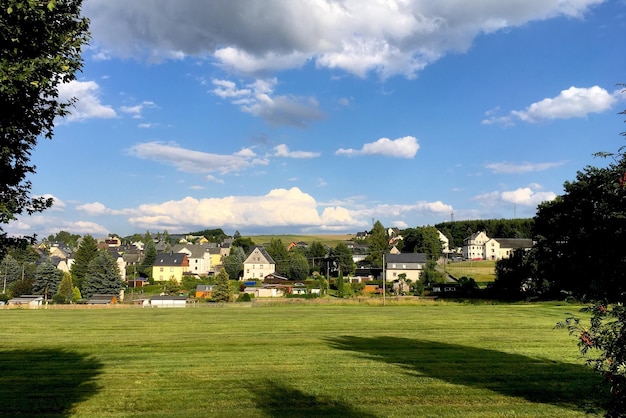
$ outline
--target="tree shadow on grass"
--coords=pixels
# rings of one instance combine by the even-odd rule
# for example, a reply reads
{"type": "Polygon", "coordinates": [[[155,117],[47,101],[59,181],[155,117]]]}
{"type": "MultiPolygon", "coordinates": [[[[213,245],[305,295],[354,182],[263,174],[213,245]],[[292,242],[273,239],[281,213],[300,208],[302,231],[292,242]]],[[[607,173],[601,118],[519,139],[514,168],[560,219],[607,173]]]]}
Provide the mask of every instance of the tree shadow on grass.
{"type": "Polygon", "coordinates": [[[374,418],[375,416],[355,409],[350,405],[327,398],[309,395],[297,389],[289,387],[271,380],[268,380],[257,383],[252,390],[253,396],[258,408],[264,410],[266,414],[272,417],[332,417],[355,418],[374,418]]]}
{"type": "Polygon", "coordinates": [[[567,408],[589,412],[600,412],[606,404],[607,399],[606,392],[600,390],[601,378],[594,372],[585,366],[528,357],[499,351],[459,345],[428,341],[393,337],[371,337],[342,336],[326,340],[332,348],[363,353],[369,358],[400,366],[414,372],[451,383],[485,389],[508,396],[522,398],[532,402],[549,404],[567,408]]]}
{"type": "Polygon", "coordinates": [[[102,364],[97,360],[75,352],[57,349],[25,349],[23,350],[0,351],[0,415],[11,416],[48,416],[65,417],[70,415],[72,407],[78,403],[87,399],[99,391],[94,379],[101,373],[102,364]]]}

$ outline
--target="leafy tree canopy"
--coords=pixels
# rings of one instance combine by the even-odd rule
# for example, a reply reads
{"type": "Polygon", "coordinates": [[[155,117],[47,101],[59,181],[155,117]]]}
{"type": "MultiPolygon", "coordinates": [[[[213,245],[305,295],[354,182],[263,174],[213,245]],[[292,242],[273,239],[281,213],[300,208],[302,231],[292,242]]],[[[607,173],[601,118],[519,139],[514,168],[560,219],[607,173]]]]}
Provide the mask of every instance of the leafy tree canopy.
{"type": "Polygon", "coordinates": [[[80,15],[82,0],[57,0],[43,1],[21,0],[5,0],[1,8],[0,37],[4,42],[0,51],[0,111],[0,170],[2,177],[0,184],[0,256],[6,251],[7,247],[24,241],[33,242],[35,237],[19,238],[9,238],[2,227],[24,213],[31,214],[45,210],[53,204],[53,198],[31,196],[31,182],[26,178],[35,172],[36,168],[30,161],[31,153],[40,137],[52,138],[55,118],[65,116],[72,101],[64,102],[59,99],[58,86],[75,79],[75,72],[82,68],[81,48],[89,39],[88,20],[80,15]]]}

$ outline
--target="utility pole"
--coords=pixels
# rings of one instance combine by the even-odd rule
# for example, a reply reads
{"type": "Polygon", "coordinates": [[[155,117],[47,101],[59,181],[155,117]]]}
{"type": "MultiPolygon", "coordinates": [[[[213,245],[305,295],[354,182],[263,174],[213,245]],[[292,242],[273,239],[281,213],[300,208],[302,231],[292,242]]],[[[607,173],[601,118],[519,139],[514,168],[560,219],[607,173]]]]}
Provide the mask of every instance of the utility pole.
{"type": "Polygon", "coordinates": [[[383,251],[382,258],[382,265],[383,263],[382,270],[383,290],[383,306],[385,306],[386,296],[386,283],[385,264],[385,254],[383,251]]]}

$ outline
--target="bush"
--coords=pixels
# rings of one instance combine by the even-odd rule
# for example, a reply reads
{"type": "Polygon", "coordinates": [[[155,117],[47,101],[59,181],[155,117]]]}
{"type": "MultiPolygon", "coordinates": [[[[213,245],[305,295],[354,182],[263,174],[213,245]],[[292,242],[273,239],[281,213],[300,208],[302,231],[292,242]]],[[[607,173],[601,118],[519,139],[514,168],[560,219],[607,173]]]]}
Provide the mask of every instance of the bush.
{"type": "Polygon", "coordinates": [[[57,293],[52,297],[52,301],[56,304],[64,304],[68,301],[66,301],[66,297],[64,295],[57,293]]]}
{"type": "Polygon", "coordinates": [[[621,304],[609,305],[599,302],[580,310],[583,313],[591,314],[590,324],[589,328],[582,325],[579,318],[572,316],[568,317],[565,321],[557,324],[557,328],[567,328],[571,335],[577,336],[579,348],[588,365],[592,366],[594,370],[603,375],[606,383],[610,390],[610,402],[607,409],[606,417],[621,417],[626,416],[626,308],[621,304]]]}
{"type": "Polygon", "coordinates": [[[253,296],[252,296],[248,293],[240,293],[236,300],[236,302],[250,302],[253,296]]]}

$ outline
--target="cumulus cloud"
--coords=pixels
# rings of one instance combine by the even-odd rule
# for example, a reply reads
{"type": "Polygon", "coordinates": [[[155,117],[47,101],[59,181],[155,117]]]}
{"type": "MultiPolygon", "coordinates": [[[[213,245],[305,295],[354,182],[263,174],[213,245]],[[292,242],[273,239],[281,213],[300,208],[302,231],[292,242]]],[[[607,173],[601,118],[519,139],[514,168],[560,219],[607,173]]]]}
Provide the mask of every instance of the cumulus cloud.
{"type": "Polygon", "coordinates": [[[298,97],[290,95],[274,95],[274,90],[278,82],[276,78],[261,79],[240,88],[234,81],[215,79],[211,80],[214,86],[212,93],[240,107],[241,110],[260,118],[270,125],[275,126],[292,126],[304,128],[311,122],[322,119],[324,115],[319,108],[318,102],[312,97],[298,97]]]}
{"type": "Polygon", "coordinates": [[[530,123],[536,123],[548,120],[578,118],[586,117],[589,113],[601,113],[605,111],[610,110],[617,101],[621,93],[618,91],[611,93],[598,86],[594,86],[589,88],[580,88],[572,86],[569,89],[561,91],[559,95],[553,98],[546,98],[538,102],[533,103],[523,110],[513,110],[508,115],[502,116],[496,116],[491,112],[487,112],[488,118],[482,121],[483,124],[493,124],[498,123],[506,125],[512,125],[516,121],[520,121],[530,123]]]}
{"type": "Polygon", "coordinates": [[[20,236],[29,235],[33,233],[37,233],[45,236],[63,231],[69,232],[73,234],[101,236],[108,235],[109,232],[106,227],[94,222],[86,221],[70,221],[53,216],[45,215],[34,215],[27,217],[22,217],[16,221],[9,224],[6,232],[12,236],[20,236]]]}
{"type": "Polygon", "coordinates": [[[510,204],[522,206],[536,207],[536,206],[545,201],[550,201],[557,197],[556,193],[543,191],[540,185],[536,184],[530,184],[529,186],[519,188],[515,190],[507,191],[496,191],[482,194],[474,197],[474,200],[479,202],[482,206],[489,207],[494,207],[503,204],[510,204]]]}
{"type": "Polygon", "coordinates": [[[528,162],[522,163],[511,163],[505,162],[484,164],[486,168],[497,174],[521,174],[525,173],[543,171],[563,165],[563,161],[559,162],[532,163],[528,162]]]}
{"type": "Polygon", "coordinates": [[[315,158],[320,156],[320,152],[298,151],[290,151],[285,143],[274,147],[275,157],[281,157],[299,159],[304,159],[315,158]]]}
{"type": "Polygon", "coordinates": [[[362,77],[372,70],[383,77],[399,74],[411,78],[422,68],[450,52],[465,52],[480,34],[521,26],[529,22],[563,16],[580,18],[592,7],[604,0],[538,0],[520,1],[478,0],[469,7],[461,0],[446,1],[400,0],[364,2],[360,0],[327,1],[317,0],[296,1],[268,0],[261,2],[241,2],[226,0],[199,2],[192,0],[159,0],[130,2],[122,0],[87,0],[83,8],[84,14],[91,19],[90,28],[96,41],[108,55],[127,57],[142,56],[146,59],[167,59],[187,56],[212,57],[221,65],[240,72],[255,73],[299,67],[309,61],[322,68],[336,68],[362,77]]]}
{"type": "Polygon", "coordinates": [[[257,158],[257,155],[251,149],[245,148],[236,153],[228,155],[215,154],[181,148],[177,143],[147,142],[134,145],[128,151],[129,155],[134,156],[138,158],[155,161],[176,167],[179,171],[193,173],[205,173],[218,172],[223,174],[240,171],[256,165],[265,165],[269,162],[262,158],[257,158]]]}
{"type": "Polygon", "coordinates": [[[354,156],[369,155],[380,155],[401,158],[413,158],[419,149],[419,145],[416,138],[412,136],[407,136],[393,140],[386,138],[381,138],[374,142],[364,144],[360,150],[350,149],[345,149],[341,148],[336,151],[336,155],[354,156]]]}
{"type": "Polygon", "coordinates": [[[313,227],[324,229],[359,227],[363,226],[363,222],[355,218],[347,209],[339,207],[325,207],[321,213],[318,210],[318,204],[312,196],[295,187],[290,189],[275,189],[262,196],[234,196],[198,199],[187,197],[183,199],[154,204],[145,204],[136,209],[137,213],[129,218],[130,224],[142,229],[167,229],[171,231],[180,231],[195,227],[211,225],[230,226],[236,228],[248,228],[272,226],[277,227],[313,227]]]}
{"type": "Polygon", "coordinates": [[[68,122],[78,121],[95,118],[112,118],[116,117],[116,113],[113,108],[102,104],[98,96],[99,87],[97,83],[93,81],[80,81],[74,80],[67,83],[60,84],[58,88],[59,98],[62,102],[73,98],[78,99],[70,109],[70,114],[64,117],[63,121],[68,122]]]}
{"type": "Polygon", "coordinates": [[[386,217],[391,216],[396,217],[404,216],[410,214],[433,215],[433,214],[442,215],[448,215],[453,211],[453,207],[440,201],[431,202],[423,201],[419,201],[413,204],[381,204],[365,209],[358,209],[353,211],[356,216],[366,219],[374,217],[386,217]]]}

